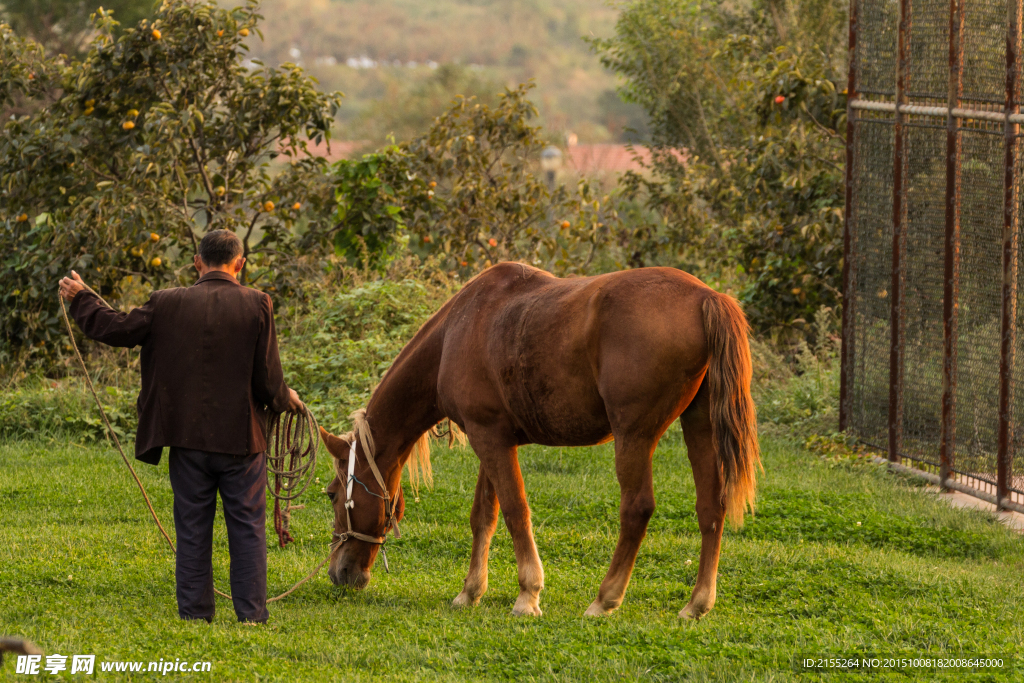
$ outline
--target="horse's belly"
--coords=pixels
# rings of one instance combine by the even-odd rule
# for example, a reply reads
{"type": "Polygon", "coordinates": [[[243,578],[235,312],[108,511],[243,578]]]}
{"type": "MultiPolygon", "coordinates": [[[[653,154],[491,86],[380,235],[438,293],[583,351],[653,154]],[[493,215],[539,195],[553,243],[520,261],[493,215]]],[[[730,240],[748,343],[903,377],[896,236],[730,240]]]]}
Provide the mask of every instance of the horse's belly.
{"type": "Polygon", "coordinates": [[[591,445],[608,440],[611,430],[605,407],[595,385],[588,381],[586,374],[548,373],[531,373],[529,369],[520,368],[518,381],[506,386],[506,399],[520,432],[520,441],[552,446],[578,446],[591,445]]]}
{"type": "Polygon", "coordinates": [[[604,443],[612,439],[610,424],[601,429],[586,425],[580,425],[576,428],[563,426],[552,429],[544,429],[532,434],[523,432],[519,441],[520,445],[528,443],[533,443],[548,446],[589,446],[604,443]]]}

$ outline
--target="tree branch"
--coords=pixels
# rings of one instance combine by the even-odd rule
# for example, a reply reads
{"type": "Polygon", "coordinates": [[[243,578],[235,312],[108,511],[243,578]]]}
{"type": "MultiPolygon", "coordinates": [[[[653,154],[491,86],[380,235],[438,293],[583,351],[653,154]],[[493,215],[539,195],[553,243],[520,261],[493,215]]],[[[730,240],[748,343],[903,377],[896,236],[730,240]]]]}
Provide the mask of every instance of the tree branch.
{"type": "MultiPolygon", "coordinates": [[[[243,240],[243,258],[247,258],[250,253],[249,244],[249,240],[255,225],[261,213],[257,210],[254,214],[243,240]]],[[[241,272],[241,281],[244,285],[246,281],[245,277],[247,264],[244,264],[241,272]]]]}
{"type": "Polygon", "coordinates": [[[194,138],[190,136],[188,140],[194,156],[200,174],[204,183],[210,202],[216,202],[216,196],[206,170],[204,162],[201,157],[197,144],[194,138]]]}
{"type": "Polygon", "coordinates": [[[801,108],[807,115],[815,125],[819,129],[828,136],[829,140],[837,139],[842,141],[845,146],[845,138],[834,131],[821,124],[807,108],[805,103],[801,103],[801,108]]]}

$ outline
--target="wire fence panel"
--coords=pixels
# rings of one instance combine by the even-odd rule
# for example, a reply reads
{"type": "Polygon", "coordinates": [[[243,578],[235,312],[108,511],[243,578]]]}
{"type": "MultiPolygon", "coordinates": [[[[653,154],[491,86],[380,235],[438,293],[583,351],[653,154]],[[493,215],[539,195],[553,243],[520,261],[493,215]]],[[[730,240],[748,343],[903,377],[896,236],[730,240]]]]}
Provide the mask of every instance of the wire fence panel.
{"type": "Polygon", "coordinates": [[[892,204],[894,131],[891,121],[871,112],[861,112],[858,116],[857,160],[855,190],[857,218],[855,271],[857,275],[853,306],[855,335],[855,379],[852,383],[853,422],[862,438],[877,445],[884,444],[886,440],[889,386],[888,361],[890,330],[889,294],[892,257],[892,204]]]}
{"type": "Polygon", "coordinates": [[[916,467],[936,473],[945,485],[966,488],[1005,507],[1024,510],[1024,466],[1015,464],[1015,453],[1024,446],[1024,271],[1017,265],[1024,238],[1024,142],[1021,138],[1021,5],[1024,0],[854,0],[851,7],[847,219],[844,279],[844,331],[842,424],[862,441],[887,450],[891,461],[911,460],[916,467]]]}
{"type": "Polygon", "coordinates": [[[894,94],[897,44],[898,6],[895,2],[880,0],[869,0],[860,4],[860,17],[857,28],[857,49],[853,56],[858,66],[859,93],[894,94]]]}
{"type": "MultiPolygon", "coordinates": [[[[1005,44],[1007,32],[1007,2],[990,2],[983,0],[969,0],[964,2],[963,17],[963,90],[962,99],[976,103],[989,103],[1001,111],[1005,98],[1006,65],[1005,58],[1005,44]]],[[[943,7],[948,19],[949,3],[938,3],[943,7]]]]}
{"type": "MultiPolygon", "coordinates": [[[[1011,451],[1016,454],[1024,450],[1024,334],[1017,334],[1015,342],[1014,395],[1011,405],[1014,413],[1011,451]]],[[[1016,214],[1018,229],[1018,244],[1024,244],[1024,201],[1024,139],[1019,137],[1014,140],[1014,186],[1015,194],[1018,199],[1016,203],[1016,214]]],[[[1024,268],[1017,268],[1017,302],[1015,322],[1017,331],[1024,331],[1024,268]]],[[[1012,491],[1024,494],[1024,463],[1013,458],[1008,476],[1008,488],[1012,491]]]]}
{"type": "Polygon", "coordinates": [[[904,299],[903,448],[904,455],[937,467],[941,417],[943,328],[943,279],[945,216],[945,185],[946,125],[936,126],[933,117],[913,117],[919,120],[908,124],[909,169],[907,245],[906,249],[904,299]]]}
{"type": "Polygon", "coordinates": [[[996,471],[1000,346],[1003,173],[1004,140],[1001,126],[996,126],[995,134],[988,134],[979,129],[965,129],[961,134],[961,233],[960,252],[961,266],[958,338],[958,375],[956,398],[956,428],[953,470],[995,485],[996,471]]]}
{"type": "MultiPolygon", "coordinates": [[[[911,1],[911,18],[909,35],[910,77],[906,95],[916,102],[923,100],[937,100],[936,104],[945,104],[947,99],[949,39],[949,3],[917,2],[911,1]]],[[[945,126],[943,121],[930,121],[941,125],[945,126]]]]}

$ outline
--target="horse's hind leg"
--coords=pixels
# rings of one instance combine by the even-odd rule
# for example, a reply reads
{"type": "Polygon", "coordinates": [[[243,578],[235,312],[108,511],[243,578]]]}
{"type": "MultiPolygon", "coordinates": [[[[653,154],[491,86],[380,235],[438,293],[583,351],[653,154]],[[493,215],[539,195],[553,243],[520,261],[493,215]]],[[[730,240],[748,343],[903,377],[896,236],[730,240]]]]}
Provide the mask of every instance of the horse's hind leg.
{"type": "Polygon", "coordinates": [[[620,534],[608,572],[600,587],[598,597],[585,612],[586,616],[598,616],[607,614],[618,608],[621,604],[632,573],[641,542],[645,536],[648,523],[655,509],[652,476],[652,455],[658,438],[651,440],[650,436],[616,436],[616,471],[620,486],[620,534]]]}
{"type": "Polygon", "coordinates": [[[488,585],[488,559],[490,543],[496,528],[499,510],[497,492],[489,480],[481,463],[471,515],[471,524],[473,536],[472,552],[469,571],[464,582],[464,588],[453,601],[453,607],[476,606],[488,585]]]}
{"type": "Polygon", "coordinates": [[[697,619],[710,611],[716,601],[716,582],[724,520],[726,512],[722,496],[724,483],[713,444],[708,390],[705,382],[690,405],[680,418],[696,487],[696,508],[701,538],[701,550],[697,579],[689,602],[679,614],[682,618],[697,619]]]}

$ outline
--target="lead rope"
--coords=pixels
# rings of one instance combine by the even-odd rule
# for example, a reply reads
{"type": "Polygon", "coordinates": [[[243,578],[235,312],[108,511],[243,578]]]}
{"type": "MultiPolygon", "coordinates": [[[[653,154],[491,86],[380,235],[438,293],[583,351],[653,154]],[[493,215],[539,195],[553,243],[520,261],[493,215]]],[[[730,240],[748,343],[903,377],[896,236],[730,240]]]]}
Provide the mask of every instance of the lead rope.
{"type": "MultiPolygon", "coordinates": [[[[176,556],[176,547],[158,517],[143,484],[126,455],[114,431],[111,426],[95,390],[83,358],[76,343],[63,298],[58,294],[62,315],[75,353],[83,372],[89,389],[95,401],[105,425],[124,463],[130,472],[142,495],[152,518],[172,551],[176,556]]],[[[329,560],[334,551],[341,543],[332,543],[329,553],[312,571],[286,591],[277,596],[268,599],[267,603],[278,601],[289,595],[316,575],[329,560]]],[[[307,408],[305,414],[311,433],[316,435],[313,448],[313,462],[315,462],[315,454],[319,438],[315,426],[315,419],[307,408]]],[[[215,593],[227,599],[232,599],[231,595],[214,588],[215,593]]],[[[96,295],[105,306],[113,308],[87,285],[86,289],[96,295]]],[[[290,432],[292,423],[290,419],[286,423],[286,430],[290,432]]],[[[304,491],[309,482],[308,478],[299,493],[304,491]]],[[[284,456],[280,456],[283,462],[284,456]]],[[[275,430],[277,425],[275,420],[275,430]]]]}

